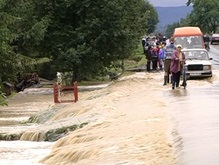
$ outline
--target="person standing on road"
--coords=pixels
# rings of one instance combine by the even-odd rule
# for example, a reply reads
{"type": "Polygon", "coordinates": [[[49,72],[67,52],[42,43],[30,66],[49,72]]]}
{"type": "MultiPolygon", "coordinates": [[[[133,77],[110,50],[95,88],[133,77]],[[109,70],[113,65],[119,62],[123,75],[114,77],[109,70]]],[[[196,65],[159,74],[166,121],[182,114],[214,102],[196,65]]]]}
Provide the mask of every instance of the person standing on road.
{"type": "Polygon", "coordinates": [[[176,49],[175,45],[174,44],[174,38],[170,38],[168,42],[170,43],[166,46],[165,50],[164,65],[164,84],[162,85],[167,85],[167,83],[169,83],[170,67],[171,62],[171,58],[173,53],[176,49]]]}
{"type": "Polygon", "coordinates": [[[185,54],[181,51],[182,47],[179,43],[176,47],[177,49],[177,50],[173,52],[171,59],[171,64],[170,68],[172,75],[172,89],[176,89],[175,88],[179,87],[180,78],[182,70],[182,64],[185,63],[185,54]]]}
{"type": "Polygon", "coordinates": [[[152,61],[152,70],[157,70],[157,69],[158,65],[157,67],[158,61],[158,55],[159,51],[158,46],[154,46],[151,51],[152,61]]]}
{"type": "Polygon", "coordinates": [[[151,67],[152,55],[152,46],[150,45],[149,44],[148,49],[145,55],[146,55],[147,62],[146,67],[146,69],[148,72],[151,71],[151,67]]]}
{"type": "Polygon", "coordinates": [[[210,50],[210,38],[208,34],[206,33],[203,38],[204,40],[205,48],[208,50],[210,50]]]}
{"type": "Polygon", "coordinates": [[[143,52],[145,55],[145,50],[146,38],[144,37],[143,36],[142,41],[143,52]]]}
{"type": "Polygon", "coordinates": [[[160,47],[158,56],[159,62],[159,68],[162,72],[164,64],[164,45],[161,44],[159,47],[159,49],[160,47]]]}

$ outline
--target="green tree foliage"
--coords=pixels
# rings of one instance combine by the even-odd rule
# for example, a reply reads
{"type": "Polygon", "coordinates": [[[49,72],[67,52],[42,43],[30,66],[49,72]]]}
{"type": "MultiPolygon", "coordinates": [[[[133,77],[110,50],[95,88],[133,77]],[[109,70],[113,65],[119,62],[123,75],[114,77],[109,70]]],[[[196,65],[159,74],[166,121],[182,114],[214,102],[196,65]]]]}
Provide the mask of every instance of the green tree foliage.
{"type": "Polygon", "coordinates": [[[194,26],[199,26],[203,32],[211,32],[215,33],[217,29],[219,26],[219,1],[217,0],[188,0],[187,5],[189,5],[193,4],[193,8],[194,8],[189,18],[190,20],[189,25],[194,26]]]}
{"type": "Polygon", "coordinates": [[[188,26],[188,22],[189,18],[188,19],[189,16],[186,17],[188,18],[184,18],[186,19],[182,18],[179,22],[176,22],[172,24],[167,26],[166,32],[166,36],[169,38],[172,37],[172,36],[174,32],[175,28],[186,26],[188,26]]]}
{"type": "MultiPolygon", "coordinates": [[[[89,75],[95,75],[101,72],[108,67],[114,62],[126,59],[139,44],[139,38],[144,34],[153,31],[158,21],[157,14],[154,8],[146,0],[114,0],[110,1],[104,0],[99,1],[87,0],[46,0],[42,1],[36,0],[1,0],[0,5],[2,21],[0,21],[0,34],[5,34],[5,38],[1,40],[1,47],[2,61],[0,61],[0,65],[6,64],[3,60],[10,58],[8,65],[10,64],[14,71],[21,70],[30,70],[29,66],[36,66],[39,57],[47,57],[51,59],[52,68],[57,71],[73,71],[73,81],[79,78],[83,78],[89,75]]],[[[9,66],[4,66],[6,72],[9,66]]]]}
{"type": "Polygon", "coordinates": [[[156,24],[157,25],[159,21],[158,16],[158,14],[155,8],[147,1],[143,4],[142,11],[142,13],[146,13],[145,16],[144,20],[146,21],[144,25],[146,26],[145,28],[145,32],[147,32],[149,34],[153,33],[156,28],[156,24]]]}
{"type": "MultiPolygon", "coordinates": [[[[4,80],[9,77],[9,78],[13,78],[12,77],[7,75],[8,72],[11,73],[15,70],[16,70],[16,68],[13,64],[17,62],[16,59],[17,58],[14,58],[13,48],[9,45],[9,42],[12,41],[15,36],[14,35],[10,30],[8,26],[6,25],[10,24],[14,24],[16,20],[14,17],[3,12],[1,12],[0,15],[0,54],[0,71],[1,69],[0,77],[0,81],[4,80]]],[[[1,6],[0,11],[2,11],[3,2],[2,0],[0,4],[1,6]]]]}
{"type": "Polygon", "coordinates": [[[180,23],[178,22],[176,22],[172,24],[167,26],[166,33],[167,38],[173,37],[172,36],[175,28],[180,27],[180,23]]]}
{"type": "Polygon", "coordinates": [[[15,81],[17,73],[29,72],[35,70],[36,65],[40,59],[37,59],[35,46],[39,43],[38,41],[42,38],[39,32],[43,31],[43,27],[38,27],[39,31],[36,30],[37,26],[35,25],[37,21],[33,17],[33,5],[32,1],[24,0],[1,0],[0,3],[0,68],[1,72],[0,75],[1,81],[15,81]],[[37,31],[37,34],[33,33],[37,31]]]}
{"type": "Polygon", "coordinates": [[[3,94],[0,88],[0,106],[4,106],[8,105],[6,99],[6,97],[4,93],[3,94]]]}
{"type": "Polygon", "coordinates": [[[101,1],[83,0],[85,1],[69,0],[52,2],[49,0],[41,2],[36,1],[36,8],[41,8],[42,11],[37,10],[35,15],[41,17],[38,19],[49,18],[50,20],[45,36],[46,40],[42,43],[43,50],[47,52],[45,54],[51,54],[51,55],[57,67],[57,70],[66,71],[73,71],[74,75],[73,78],[74,80],[78,79],[78,76],[82,78],[87,76],[89,74],[96,74],[103,70],[104,68],[110,66],[114,61],[126,59],[136,47],[142,34],[147,26],[147,20],[148,16],[145,9],[146,6],[145,1],[139,0],[129,0],[123,1],[119,0],[107,1],[108,0],[101,1]]]}
{"type": "Polygon", "coordinates": [[[171,36],[172,35],[174,30],[176,27],[189,26],[197,26],[201,28],[202,32],[206,33],[211,33],[211,32],[215,33],[219,26],[219,9],[218,11],[219,5],[219,1],[217,0],[188,0],[187,5],[193,5],[193,11],[188,15],[187,15],[186,19],[180,19],[182,20],[178,23],[175,23],[167,27],[167,31],[166,32],[168,36],[171,36]]]}

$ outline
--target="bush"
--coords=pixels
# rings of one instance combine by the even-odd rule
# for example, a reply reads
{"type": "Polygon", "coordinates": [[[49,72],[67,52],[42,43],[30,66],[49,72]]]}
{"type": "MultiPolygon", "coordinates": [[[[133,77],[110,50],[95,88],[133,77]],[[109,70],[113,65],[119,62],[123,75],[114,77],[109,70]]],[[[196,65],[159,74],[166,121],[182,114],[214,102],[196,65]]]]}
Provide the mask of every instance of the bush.
{"type": "Polygon", "coordinates": [[[3,92],[1,90],[0,92],[0,106],[6,106],[7,105],[6,98],[7,98],[3,92]]]}

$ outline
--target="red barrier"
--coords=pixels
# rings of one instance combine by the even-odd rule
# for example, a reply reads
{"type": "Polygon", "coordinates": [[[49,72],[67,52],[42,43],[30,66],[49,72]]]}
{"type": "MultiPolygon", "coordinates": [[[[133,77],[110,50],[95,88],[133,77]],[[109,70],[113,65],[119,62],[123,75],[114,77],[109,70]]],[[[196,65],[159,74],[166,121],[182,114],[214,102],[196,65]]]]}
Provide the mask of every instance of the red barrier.
{"type": "Polygon", "coordinates": [[[77,102],[78,100],[78,89],[77,82],[74,82],[73,86],[60,86],[56,83],[53,84],[54,101],[55,103],[70,102],[77,102]],[[61,99],[61,95],[63,91],[68,91],[71,90],[73,91],[74,98],[73,99],[69,99],[63,100],[61,99]]]}
{"type": "Polygon", "coordinates": [[[79,101],[78,100],[78,87],[77,82],[74,82],[74,86],[73,84],[74,90],[73,88],[74,92],[75,102],[79,101]]]}
{"type": "Polygon", "coordinates": [[[54,103],[59,103],[59,98],[58,100],[59,96],[58,91],[59,93],[58,89],[58,85],[59,84],[55,83],[53,85],[53,91],[54,99],[54,103]]]}

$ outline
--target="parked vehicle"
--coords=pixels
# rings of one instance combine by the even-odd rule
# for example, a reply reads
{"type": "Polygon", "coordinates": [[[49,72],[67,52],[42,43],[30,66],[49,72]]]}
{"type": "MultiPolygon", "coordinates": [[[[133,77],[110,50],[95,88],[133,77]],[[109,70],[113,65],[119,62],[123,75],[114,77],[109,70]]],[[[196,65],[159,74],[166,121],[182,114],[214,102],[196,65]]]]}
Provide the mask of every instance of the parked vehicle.
{"type": "Polygon", "coordinates": [[[148,43],[148,45],[152,46],[156,45],[156,39],[152,38],[147,37],[149,38],[146,39],[146,43],[148,43]]]}
{"type": "Polygon", "coordinates": [[[173,36],[175,39],[175,44],[181,44],[184,49],[201,48],[205,48],[203,36],[203,34],[200,29],[199,27],[193,27],[187,26],[189,27],[183,27],[175,28],[173,36]]]}
{"type": "Polygon", "coordinates": [[[186,72],[187,78],[196,77],[212,77],[212,64],[211,62],[212,58],[209,58],[208,51],[205,49],[184,49],[182,50],[185,54],[186,60],[186,72]]]}
{"type": "Polygon", "coordinates": [[[211,40],[211,44],[213,44],[215,42],[219,42],[219,34],[212,34],[211,40]]]}

